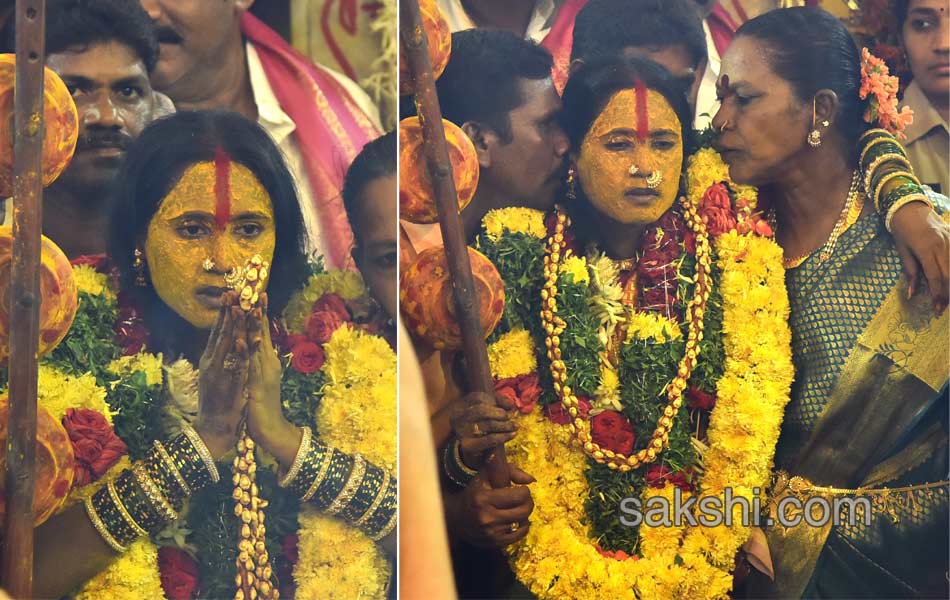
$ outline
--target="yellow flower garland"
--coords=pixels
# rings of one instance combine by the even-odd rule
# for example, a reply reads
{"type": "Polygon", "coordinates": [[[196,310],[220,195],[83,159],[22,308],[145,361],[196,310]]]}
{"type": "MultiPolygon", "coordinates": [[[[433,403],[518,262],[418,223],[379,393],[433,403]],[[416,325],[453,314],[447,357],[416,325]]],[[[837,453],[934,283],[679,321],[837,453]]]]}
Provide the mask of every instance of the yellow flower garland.
{"type": "Polygon", "coordinates": [[[513,330],[502,335],[489,347],[488,354],[489,365],[492,375],[497,379],[505,379],[515,377],[522,374],[534,372],[537,368],[537,362],[534,350],[534,345],[529,332],[522,330],[513,330]]]}
{"type": "MultiPolygon", "coordinates": [[[[327,361],[324,367],[327,383],[316,420],[323,440],[346,453],[360,453],[371,462],[394,473],[396,462],[396,357],[386,341],[344,325],[336,331],[325,346],[327,361]]],[[[299,557],[294,573],[299,598],[385,598],[392,568],[380,548],[362,532],[309,507],[303,507],[300,514],[299,557]]]]}
{"type": "Polygon", "coordinates": [[[489,211],[482,220],[483,228],[490,239],[497,240],[506,230],[512,233],[523,233],[536,238],[543,238],[546,233],[543,213],[534,209],[519,207],[509,207],[489,211]]]}
{"type": "MultiPolygon", "coordinates": [[[[584,453],[571,445],[570,428],[550,422],[539,408],[520,419],[518,437],[508,444],[510,461],[538,479],[530,486],[535,504],[527,537],[509,550],[516,575],[540,598],[724,598],[731,589],[733,558],[750,533],[746,527],[640,527],[642,557],[622,561],[602,556],[589,538],[583,506],[577,499],[588,497],[584,453]]],[[[734,497],[752,498],[752,487],[765,487],[793,375],[781,249],[769,239],[732,232],[716,239],[723,305],[723,342],[727,358],[723,375],[717,385],[717,402],[710,419],[700,495],[723,497],[725,487],[732,486],[734,497]]],[[[668,339],[679,332],[664,319],[636,312],[632,317],[627,337],[668,339]]],[[[690,182],[704,190],[723,174],[712,153],[691,162],[690,182]]],[[[526,332],[511,331],[489,347],[489,356],[504,349],[506,356],[519,354],[511,341],[524,339],[526,332]]],[[[660,489],[646,488],[643,499],[654,496],[673,497],[673,485],[660,489]]],[[[533,346],[522,342],[520,353],[532,352],[533,346]]]]}

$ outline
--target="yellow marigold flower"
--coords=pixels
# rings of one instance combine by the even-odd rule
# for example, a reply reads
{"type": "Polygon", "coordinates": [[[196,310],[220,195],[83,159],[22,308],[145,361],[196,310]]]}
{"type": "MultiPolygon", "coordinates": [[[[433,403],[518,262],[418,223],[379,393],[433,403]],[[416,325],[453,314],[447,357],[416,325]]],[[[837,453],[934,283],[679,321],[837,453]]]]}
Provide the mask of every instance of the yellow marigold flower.
{"type": "Polygon", "coordinates": [[[384,599],[391,575],[391,567],[378,545],[360,532],[331,517],[324,516],[311,507],[304,506],[299,516],[300,525],[298,547],[299,559],[294,569],[294,579],[297,585],[296,596],[302,598],[345,598],[384,599]]]}
{"type": "Polygon", "coordinates": [[[488,357],[492,374],[496,379],[504,379],[532,373],[537,369],[534,344],[529,332],[522,329],[516,329],[503,334],[498,340],[488,347],[488,357]]]}
{"type": "Polygon", "coordinates": [[[365,294],[365,287],[359,274],[351,271],[341,270],[332,270],[312,276],[305,288],[293,295],[284,310],[283,315],[287,330],[292,333],[298,333],[302,332],[310,315],[313,304],[327,293],[336,293],[345,300],[353,300],[365,294]]]}
{"type": "Polygon", "coordinates": [[[649,340],[661,343],[680,338],[682,334],[678,325],[669,319],[658,313],[652,312],[635,312],[628,318],[627,341],[634,339],[649,340]]]}
{"type": "Polygon", "coordinates": [[[161,385],[163,380],[163,358],[161,353],[157,354],[153,354],[145,352],[139,352],[138,354],[130,356],[123,356],[111,362],[108,367],[109,371],[119,376],[127,376],[131,375],[137,371],[141,371],[145,373],[147,385],[152,386],[161,385]]]}
{"type": "Polygon", "coordinates": [[[616,370],[607,364],[602,363],[600,371],[601,375],[600,383],[595,392],[592,402],[592,412],[597,413],[606,410],[615,410],[620,411],[622,407],[620,395],[620,383],[616,370]]]}
{"type": "Polygon", "coordinates": [[[105,389],[97,385],[95,378],[92,374],[86,373],[80,376],[67,375],[47,365],[41,363],[38,367],[39,372],[38,383],[38,402],[58,420],[61,420],[69,408],[83,408],[100,412],[111,424],[112,418],[110,410],[105,400],[107,393],[105,389]]]}
{"type": "Polygon", "coordinates": [[[103,296],[110,301],[115,301],[115,294],[110,288],[107,276],[99,273],[89,265],[79,265],[73,267],[73,275],[77,285],[78,292],[84,292],[93,296],[103,296]]]}
{"type": "Polygon", "coordinates": [[[85,584],[76,596],[76,600],[99,600],[106,597],[112,600],[140,600],[146,598],[164,598],[158,567],[158,557],[157,548],[147,539],[143,538],[131,545],[126,552],[85,584]]]}
{"type": "Polygon", "coordinates": [[[572,275],[575,284],[585,284],[589,282],[590,278],[585,258],[575,256],[571,256],[563,261],[560,268],[561,273],[568,273],[572,275]]]}
{"type": "Polygon", "coordinates": [[[489,238],[496,241],[506,231],[513,233],[523,233],[542,240],[547,234],[544,222],[544,213],[535,209],[520,207],[511,207],[488,211],[483,219],[482,224],[489,238]]]}

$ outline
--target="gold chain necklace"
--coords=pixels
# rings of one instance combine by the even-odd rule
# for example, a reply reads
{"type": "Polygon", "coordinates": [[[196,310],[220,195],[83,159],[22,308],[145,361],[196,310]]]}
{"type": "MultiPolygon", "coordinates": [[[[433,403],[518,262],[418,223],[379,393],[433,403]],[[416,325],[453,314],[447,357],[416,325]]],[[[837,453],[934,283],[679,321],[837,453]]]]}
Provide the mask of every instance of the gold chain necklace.
{"type": "MultiPolygon", "coordinates": [[[[819,264],[823,263],[829,259],[834,253],[839,237],[859,219],[864,207],[865,197],[861,189],[860,171],[854,170],[851,185],[845,203],[832,231],[825,243],[817,249],[796,257],[788,258],[783,258],[783,266],[787,269],[797,268],[816,252],[819,252],[819,264]]],[[[778,229],[777,219],[773,208],[769,215],[768,220],[773,232],[777,233],[778,229]]]]}
{"type": "Polygon", "coordinates": [[[566,329],[566,321],[558,315],[557,285],[560,263],[571,256],[572,251],[564,246],[564,230],[571,225],[569,218],[558,208],[554,233],[546,240],[544,262],[545,283],[541,291],[542,306],[541,317],[546,336],[545,342],[553,380],[554,390],[571,419],[570,428],[573,435],[588,456],[612,469],[628,471],[653,462],[668,445],[673,419],[682,405],[683,395],[699,354],[699,342],[703,339],[704,315],[711,288],[711,247],[705,225],[695,209],[685,199],[681,198],[684,220],[696,236],[696,285],[693,296],[685,310],[688,332],[684,355],[680,361],[676,375],[666,388],[668,402],[646,448],[628,456],[601,447],[592,439],[590,422],[580,416],[578,396],[567,383],[567,368],[560,349],[560,336],[566,329]]]}

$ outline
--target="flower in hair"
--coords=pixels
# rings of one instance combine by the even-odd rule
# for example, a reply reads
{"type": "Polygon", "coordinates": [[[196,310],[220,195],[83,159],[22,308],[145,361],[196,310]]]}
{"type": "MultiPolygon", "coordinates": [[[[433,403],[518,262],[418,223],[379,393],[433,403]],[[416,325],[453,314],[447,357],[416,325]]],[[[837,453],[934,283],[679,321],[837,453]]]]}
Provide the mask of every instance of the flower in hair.
{"type": "Polygon", "coordinates": [[[861,87],[859,93],[861,99],[868,99],[868,105],[864,115],[864,120],[870,124],[876,123],[881,127],[901,139],[905,139],[904,130],[913,120],[913,111],[906,106],[898,112],[897,94],[899,87],[898,77],[889,75],[889,71],[884,61],[874,55],[866,48],[862,48],[861,79],[861,87]]]}

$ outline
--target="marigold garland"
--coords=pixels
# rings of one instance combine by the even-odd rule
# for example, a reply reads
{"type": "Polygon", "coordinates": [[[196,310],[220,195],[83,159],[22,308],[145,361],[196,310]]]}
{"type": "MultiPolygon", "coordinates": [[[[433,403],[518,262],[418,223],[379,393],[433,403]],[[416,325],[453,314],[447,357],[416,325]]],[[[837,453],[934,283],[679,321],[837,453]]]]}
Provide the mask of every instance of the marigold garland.
{"type": "MultiPolygon", "coordinates": [[[[519,419],[519,434],[508,446],[510,461],[538,479],[531,487],[535,508],[527,538],[509,550],[516,576],[539,597],[692,598],[724,598],[731,589],[734,557],[750,531],[741,527],[639,527],[639,557],[627,557],[627,552],[602,552],[590,537],[589,518],[580,499],[589,496],[588,462],[571,441],[571,430],[555,421],[552,407],[539,407],[519,419]]],[[[701,206],[705,190],[723,181],[729,188],[743,233],[726,232],[713,239],[718,288],[722,298],[721,336],[726,359],[715,388],[716,402],[710,416],[702,462],[704,471],[695,494],[722,497],[726,485],[733,488],[733,496],[751,498],[753,487],[765,488],[793,374],[781,250],[773,241],[756,235],[755,191],[728,183],[726,167],[714,150],[704,150],[692,158],[687,176],[690,183],[689,199],[701,206]]],[[[633,313],[626,339],[665,344],[681,338],[681,325],[657,313],[633,313]]],[[[528,331],[516,325],[489,345],[489,354],[512,356],[533,352],[533,341],[528,331]]],[[[591,297],[592,308],[604,322],[611,317],[618,290],[598,284],[599,292],[591,297]]],[[[618,393],[621,384],[615,371],[601,367],[594,406],[608,404],[603,397],[618,393]]],[[[593,257],[586,266],[594,285],[613,277],[609,266],[593,257]]],[[[643,507],[651,496],[671,498],[676,487],[668,482],[660,488],[646,486],[642,493],[643,507]]],[[[506,227],[502,213],[494,216],[501,245],[506,227]]],[[[531,371],[524,364],[522,372],[505,371],[505,375],[524,375],[531,371]]],[[[559,272],[576,271],[576,264],[559,272]]]]}

